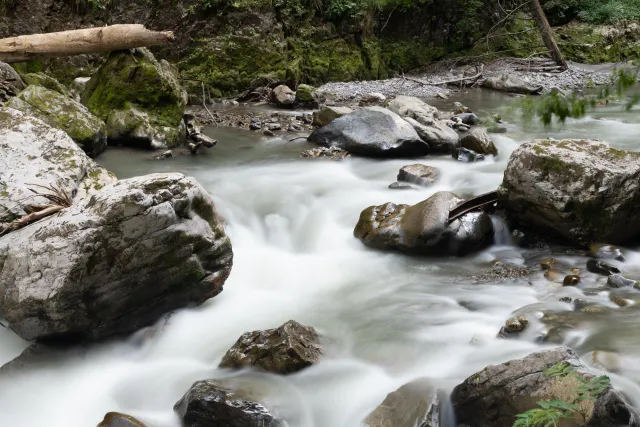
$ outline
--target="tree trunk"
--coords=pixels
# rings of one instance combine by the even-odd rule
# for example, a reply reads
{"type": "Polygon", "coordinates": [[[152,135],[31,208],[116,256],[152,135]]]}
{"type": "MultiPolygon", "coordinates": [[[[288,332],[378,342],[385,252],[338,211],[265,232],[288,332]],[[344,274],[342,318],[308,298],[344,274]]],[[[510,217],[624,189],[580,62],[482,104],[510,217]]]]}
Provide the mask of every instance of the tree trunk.
{"type": "Polygon", "coordinates": [[[533,17],[546,47],[555,63],[563,70],[567,70],[568,66],[561,53],[553,37],[553,33],[539,0],[530,0],[530,6],[533,17]]]}
{"type": "Polygon", "coordinates": [[[169,31],[159,32],[147,30],[143,25],[135,24],[124,24],[104,27],[100,27],[60,32],[19,36],[0,40],[0,61],[11,63],[27,61],[36,59],[113,51],[138,47],[164,45],[174,39],[173,33],[169,31]]]}

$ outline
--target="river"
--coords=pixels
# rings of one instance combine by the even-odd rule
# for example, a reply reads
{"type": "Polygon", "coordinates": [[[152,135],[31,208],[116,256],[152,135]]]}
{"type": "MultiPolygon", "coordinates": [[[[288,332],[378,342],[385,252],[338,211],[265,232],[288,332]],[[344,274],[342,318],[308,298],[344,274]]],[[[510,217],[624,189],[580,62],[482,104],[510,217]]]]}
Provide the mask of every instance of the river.
{"type": "MultiPolygon", "coordinates": [[[[151,337],[118,340],[91,347],[87,353],[0,380],[0,427],[84,427],[97,425],[107,411],[120,411],[137,417],[154,427],[180,426],[172,407],[195,380],[236,375],[215,368],[224,354],[244,331],[277,327],[291,318],[314,327],[331,340],[322,363],[288,377],[241,373],[266,390],[271,403],[292,427],[357,427],[390,391],[413,379],[427,376],[447,391],[480,368],[557,345],[537,339],[549,326],[538,320],[542,308],[572,315],[572,306],[558,301],[561,296],[586,298],[610,309],[605,313],[570,317],[578,325],[555,341],[570,345],[582,356],[596,350],[616,353],[620,359],[620,372],[611,375],[613,383],[639,404],[640,394],[640,317],[633,307],[640,291],[626,291],[630,306],[621,309],[611,301],[602,279],[585,272],[582,287],[570,289],[544,279],[538,261],[551,254],[568,264],[584,268],[585,256],[562,250],[522,249],[511,245],[508,230],[497,233],[495,246],[466,258],[419,258],[368,249],[351,234],[363,208],[389,201],[414,204],[443,189],[467,196],[492,191],[499,185],[510,154],[519,144],[537,137],[601,138],[620,148],[638,151],[640,130],[638,110],[627,112],[612,106],[553,130],[523,125],[516,116],[513,98],[475,90],[461,100],[475,110],[499,111],[509,122],[509,133],[493,136],[500,153],[496,158],[473,164],[458,163],[447,157],[427,157],[423,159],[377,160],[354,158],[339,162],[303,159],[298,154],[309,146],[305,141],[290,142],[234,129],[211,128],[208,133],[219,140],[218,146],[199,156],[182,156],[166,161],[147,160],[150,153],[111,147],[97,161],[121,178],[156,172],[178,171],[194,177],[211,193],[227,225],[235,256],[233,270],[221,294],[198,308],[176,312],[165,327],[151,337]],[[388,190],[401,166],[418,162],[440,168],[443,176],[435,186],[414,191],[388,190]],[[488,270],[494,260],[531,267],[537,273],[517,281],[477,284],[467,276],[488,270]],[[521,339],[497,339],[497,331],[514,312],[531,314],[534,322],[521,339]]],[[[0,364],[10,361],[28,345],[9,331],[0,327],[0,364]]],[[[627,263],[621,264],[626,277],[640,279],[639,248],[626,248],[627,263]]],[[[441,100],[439,107],[452,104],[441,100]]]]}

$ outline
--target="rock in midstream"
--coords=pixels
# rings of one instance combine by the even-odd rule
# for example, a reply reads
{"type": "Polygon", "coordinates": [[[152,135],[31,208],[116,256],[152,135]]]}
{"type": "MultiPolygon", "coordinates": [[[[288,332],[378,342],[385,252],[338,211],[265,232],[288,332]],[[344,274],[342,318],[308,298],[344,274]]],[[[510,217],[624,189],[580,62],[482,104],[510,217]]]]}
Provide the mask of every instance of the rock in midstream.
{"type": "Polygon", "coordinates": [[[494,231],[491,219],[485,212],[470,212],[451,222],[448,221],[450,210],[463,200],[449,192],[438,192],[426,200],[413,206],[388,203],[378,206],[371,206],[362,212],[353,234],[368,246],[380,249],[392,249],[415,254],[440,256],[453,255],[463,255],[484,248],[492,242],[494,231]]]}
{"type": "Polygon", "coordinates": [[[617,244],[633,239],[640,235],[640,216],[636,215],[636,209],[640,204],[640,154],[610,148],[606,142],[586,140],[554,140],[546,139],[523,144],[513,152],[504,175],[503,185],[498,190],[499,202],[505,208],[509,221],[516,227],[535,230],[549,237],[583,246],[595,241],[617,244]]]}
{"type": "Polygon", "coordinates": [[[140,421],[131,416],[125,414],[114,412],[110,412],[105,415],[103,421],[96,427],[146,427],[146,425],[140,421]]]}
{"type": "Polygon", "coordinates": [[[484,129],[477,127],[475,127],[461,137],[460,142],[460,146],[468,149],[483,155],[490,155],[497,156],[498,151],[493,141],[484,129]]]}
{"type": "Polygon", "coordinates": [[[408,165],[401,168],[397,176],[397,180],[400,182],[406,182],[423,186],[428,186],[435,183],[440,176],[440,171],[436,168],[421,164],[415,164],[411,165],[408,165]]]}
{"type": "Polygon", "coordinates": [[[618,288],[634,286],[637,282],[634,280],[626,278],[620,274],[615,274],[615,273],[608,276],[607,283],[610,287],[614,288],[618,288]]]}
{"type": "Polygon", "coordinates": [[[589,246],[589,252],[591,256],[597,259],[614,259],[618,261],[625,261],[625,258],[621,251],[618,247],[604,243],[594,243],[589,246]]]}
{"type": "Polygon", "coordinates": [[[616,274],[620,273],[620,270],[614,266],[607,263],[603,261],[591,259],[587,263],[587,270],[593,273],[604,275],[608,276],[612,274],[616,274]]]}

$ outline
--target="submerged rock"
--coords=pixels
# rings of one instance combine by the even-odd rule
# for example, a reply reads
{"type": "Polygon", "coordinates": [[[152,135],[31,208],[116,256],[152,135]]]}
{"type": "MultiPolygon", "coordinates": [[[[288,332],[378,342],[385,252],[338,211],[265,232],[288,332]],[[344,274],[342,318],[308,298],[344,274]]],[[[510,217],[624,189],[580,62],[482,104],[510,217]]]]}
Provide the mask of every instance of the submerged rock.
{"type": "MultiPolygon", "coordinates": [[[[454,389],[450,397],[458,423],[464,423],[472,427],[513,427],[515,416],[528,410],[538,408],[537,401],[561,400],[570,403],[578,400],[577,389],[580,384],[572,375],[576,375],[584,379],[596,378],[579,360],[574,351],[566,347],[537,352],[522,359],[512,360],[503,364],[489,366],[468,378],[454,389]],[[547,372],[551,367],[557,370],[564,365],[571,375],[552,376],[547,372]]],[[[640,426],[638,415],[625,401],[620,393],[607,384],[603,391],[592,401],[582,403],[581,408],[585,415],[585,426],[640,426]]],[[[571,423],[566,425],[583,425],[582,420],[575,419],[575,424],[571,423]]]]}
{"type": "Polygon", "coordinates": [[[542,92],[543,86],[533,85],[512,74],[503,73],[499,75],[490,77],[484,80],[481,86],[487,88],[499,91],[522,94],[538,94],[542,92]]]}
{"type": "Polygon", "coordinates": [[[401,168],[397,176],[397,180],[401,182],[406,182],[416,184],[416,185],[427,186],[431,185],[437,181],[440,176],[440,171],[436,168],[430,166],[419,164],[414,164],[412,165],[408,165],[401,168]]]}
{"type": "Polygon", "coordinates": [[[187,393],[175,404],[174,409],[178,414],[184,427],[284,427],[284,423],[279,420],[261,403],[262,397],[250,391],[248,387],[238,387],[234,384],[223,381],[205,380],[194,383],[187,393]]]}
{"type": "Polygon", "coordinates": [[[399,182],[395,182],[391,183],[388,187],[389,189],[402,190],[416,190],[417,188],[407,183],[399,182]]]}
{"type": "Polygon", "coordinates": [[[469,163],[478,161],[482,161],[485,158],[483,154],[476,153],[475,151],[465,148],[458,148],[454,150],[452,155],[455,160],[465,163],[469,163]]]}
{"type": "Polygon", "coordinates": [[[355,155],[374,157],[393,157],[422,156],[429,153],[429,146],[421,140],[411,125],[396,114],[382,107],[367,107],[336,119],[327,125],[316,130],[309,136],[308,140],[321,146],[341,148],[355,155]]]}
{"type": "Polygon", "coordinates": [[[313,113],[313,125],[322,127],[327,125],[336,119],[345,115],[353,112],[352,108],[344,107],[326,106],[321,109],[313,113]]]}
{"type": "Polygon", "coordinates": [[[8,64],[0,61],[0,104],[8,100],[22,91],[26,86],[24,82],[17,72],[8,64]]]}
{"type": "Polygon", "coordinates": [[[117,144],[128,144],[140,146],[144,148],[163,149],[171,148],[183,143],[185,138],[183,123],[183,116],[187,101],[186,94],[179,83],[177,69],[164,60],[158,61],[145,47],[110,53],[106,61],[92,77],[82,95],[82,101],[92,113],[107,123],[108,138],[117,144]]]}
{"type": "Polygon", "coordinates": [[[292,108],[295,102],[296,98],[296,93],[287,86],[285,85],[279,85],[273,89],[271,95],[271,99],[274,104],[278,107],[283,108],[292,108]]]}
{"type": "Polygon", "coordinates": [[[312,149],[303,151],[301,154],[301,157],[310,158],[325,158],[333,160],[340,160],[344,159],[349,156],[348,152],[337,147],[329,147],[331,148],[323,147],[317,147],[312,149]]]}
{"type": "Polygon", "coordinates": [[[128,415],[115,412],[110,412],[105,415],[103,421],[96,427],[146,427],[146,425],[133,417],[128,415]]]}
{"type": "Polygon", "coordinates": [[[618,288],[634,286],[638,283],[634,280],[628,279],[620,274],[612,274],[608,276],[607,285],[613,288],[618,288]]]}
{"type": "Polygon", "coordinates": [[[455,115],[452,119],[456,121],[458,121],[468,126],[472,126],[476,125],[480,123],[480,119],[479,118],[476,114],[472,113],[462,113],[464,114],[459,114],[455,115]]]}
{"type": "Polygon", "coordinates": [[[490,216],[483,212],[470,212],[449,223],[449,211],[463,200],[449,192],[438,192],[426,200],[413,206],[388,203],[378,206],[371,206],[362,212],[353,234],[368,246],[380,249],[392,249],[415,254],[440,256],[453,255],[463,255],[484,248],[492,242],[494,230],[490,216]]]}
{"type": "Polygon", "coordinates": [[[594,243],[589,246],[589,251],[591,256],[598,259],[614,259],[620,261],[625,261],[625,258],[620,249],[612,245],[604,243],[594,243]]]}
{"type": "Polygon", "coordinates": [[[42,120],[51,126],[64,131],[91,157],[95,157],[106,149],[107,143],[107,137],[106,126],[104,122],[89,112],[86,107],[67,96],[41,86],[30,85],[21,93],[7,102],[6,106],[19,110],[42,120]]]}
{"type": "Polygon", "coordinates": [[[2,108],[0,112],[0,162],[3,166],[0,178],[0,223],[11,221],[32,211],[37,210],[37,206],[51,202],[42,196],[35,197],[31,189],[44,193],[52,193],[46,189],[34,185],[49,186],[53,185],[55,189],[65,193],[75,202],[90,194],[98,191],[106,185],[116,181],[115,177],[89,158],[84,152],[65,132],[54,128],[38,119],[11,108],[2,108]]]}
{"type": "Polygon", "coordinates": [[[592,259],[587,262],[587,270],[593,273],[599,274],[603,275],[608,276],[615,273],[615,274],[620,273],[620,270],[614,266],[599,260],[592,259]]]}
{"type": "Polygon", "coordinates": [[[586,140],[538,140],[522,145],[513,152],[504,175],[503,183],[498,192],[500,203],[505,209],[510,220],[515,226],[536,230],[549,236],[583,245],[593,241],[604,241],[616,244],[630,240],[640,235],[640,217],[634,213],[640,202],[640,154],[613,149],[603,142],[586,140]]]}
{"type": "Polygon", "coordinates": [[[266,371],[281,374],[287,374],[299,371],[318,362],[323,353],[319,335],[314,328],[302,325],[292,320],[277,328],[260,331],[247,332],[241,336],[231,349],[227,351],[219,366],[223,368],[240,368],[250,366],[258,367],[266,371]]]}
{"type": "Polygon", "coordinates": [[[369,427],[440,427],[441,402],[439,396],[439,392],[432,384],[431,380],[424,378],[416,380],[404,385],[397,390],[388,394],[382,403],[364,420],[364,424],[369,427]]]}
{"type": "Polygon", "coordinates": [[[167,312],[190,305],[197,305],[218,294],[230,272],[233,256],[230,243],[210,196],[194,179],[178,174],[153,174],[121,181],[110,185],[59,213],[0,238],[0,310],[14,331],[24,339],[100,339],[117,334],[129,333],[154,322],[167,312]]]}
{"type": "Polygon", "coordinates": [[[460,139],[460,146],[468,149],[480,154],[497,156],[498,151],[492,140],[484,129],[476,127],[477,128],[473,128],[460,139]]]}
{"type": "Polygon", "coordinates": [[[554,268],[559,264],[557,260],[553,258],[545,258],[541,260],[541,268],[544,270],[550,270],[554,268]]]}
{"type": "Polygon", "coordinates": [[[45,88],[56,92],[67,97],[73,97],[70,91],[63,85],[54,78],[42,72],[36,73],[30,73],[22,76],[24,81],[28,85],[41,86],[45,88]]]}

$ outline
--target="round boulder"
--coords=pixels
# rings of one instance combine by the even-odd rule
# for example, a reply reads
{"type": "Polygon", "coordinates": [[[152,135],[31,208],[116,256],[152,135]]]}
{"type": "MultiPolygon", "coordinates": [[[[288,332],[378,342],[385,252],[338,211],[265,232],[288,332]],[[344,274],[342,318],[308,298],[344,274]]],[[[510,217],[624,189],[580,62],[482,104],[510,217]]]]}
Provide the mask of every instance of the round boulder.
{"type": "Polygon", "coordinates": [[[273,103],[277,106],[281,108],[292,108],[295,102],[296,98],[296,92],[295,92],[285,85],[279,85],[273,89],[271,95],[271,99],[273,103]]]}

